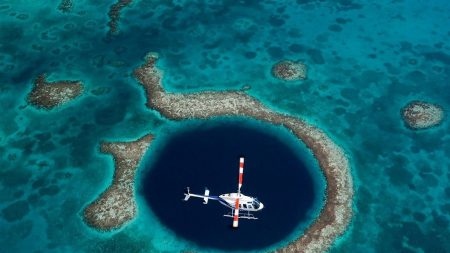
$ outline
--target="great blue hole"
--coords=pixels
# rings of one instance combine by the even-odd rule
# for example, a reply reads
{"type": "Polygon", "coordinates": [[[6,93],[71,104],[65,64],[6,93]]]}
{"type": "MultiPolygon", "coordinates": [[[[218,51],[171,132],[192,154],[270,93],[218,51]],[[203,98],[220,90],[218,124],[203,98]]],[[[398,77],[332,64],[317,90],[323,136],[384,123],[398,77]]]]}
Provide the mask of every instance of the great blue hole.
{"type": "Polygon", "coordinates": [[[165,139],[155,152],[148,152],[144,161],[139,191],[162,224],[169,228],[178,236],[193,242],[199,246],[220,249],[225,251],[262,249],[290,238],[294,232],[301,234],[298,230],[307,226],[316,218],[323,199],[324,186],[322,175],[312,160],[312,156],[303,144],[285,129],[256,121],[245,120],[229,121],[224,119],[191,124],[182,130],[174,132],[165,139]],[[249,196],[257,197],[265,206],[263,210],[253,213],[259,220],[251,220],[239,219],[239,229],[232,229],[232,218],[222,217],[231,210],[216,201],[211,201],[205,206],[200,199],[192,198],[187,202],[182,201],[184,188],[189,186],[192,193],[203,194],[206,186],[210,191],[210,195],[219,195],[225,193],[237,192],[238,182],[239,159],[241,155],[245,156],[245,164],[243,180],[242,193],[249,196]]]}

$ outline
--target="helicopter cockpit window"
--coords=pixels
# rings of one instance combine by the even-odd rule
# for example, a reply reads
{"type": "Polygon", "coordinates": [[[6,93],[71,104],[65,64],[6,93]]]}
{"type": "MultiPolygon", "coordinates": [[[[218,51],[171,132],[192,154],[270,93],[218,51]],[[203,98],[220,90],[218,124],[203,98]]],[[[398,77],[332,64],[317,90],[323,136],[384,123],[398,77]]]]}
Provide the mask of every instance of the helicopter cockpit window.
{"type": "Polygon", "coordinates": [[[246,208],[247,208],[247,204],[243,204],[243,207],[246,208]]]}
{"type": "Polygon", "coordinates": [[[260,205],[258,201],[254,201],[253,204],[256,210],[257,209],[258,209],[260,205]]]}

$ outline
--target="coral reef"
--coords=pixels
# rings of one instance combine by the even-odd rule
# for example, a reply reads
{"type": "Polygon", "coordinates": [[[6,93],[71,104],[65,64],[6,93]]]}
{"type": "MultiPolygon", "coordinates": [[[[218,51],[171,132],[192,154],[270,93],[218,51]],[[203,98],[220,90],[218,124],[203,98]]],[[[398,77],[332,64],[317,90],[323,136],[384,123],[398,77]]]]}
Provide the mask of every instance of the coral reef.
{"type": "Polygon", "coordinates": [[[50,109],[66,103],[72,100],[81,95],[84,89],[82,83],[79,81],[68,81],[68,80],[52,82],[47,82],[45,74],[41,74],[35,79],[33,88],[29,95],[27,99],[29,103],[39,108],[50,109]]]}
{"type": "Polygon", "coordinates": [[[146,91],[147,101],[147,106],[158,111],[164,116],[170,119],[179,120],[194,118],[206,119],[216,116],[246,116],[277,125],[281,125],[292,131],[298,139],[304,142],[317,159],[327,182],[326,195],[326,202],[320,214],[312,225],[306,230],[302,236],[282,249],[277,250],[281,252],[321,252],[326,251],[339,235],[344,233],[351,219],[352,215],[353,184],[349,162],[343,150],[338,146],[323,132],[317,128],[308,124],[300,119],[287,115],[274,112],[252,97],[241,91],[207,92],[188,93],[180,94],[169,93],[164,90],[161,84],[162,73],[155,65],[159,55],[151,53],[147,55],[145,64],[135,70],[134,74],[146,91]]]}
{"type": "Polygon", "coordinates": [[[444,111],[441,106],[434,104],[426,102],[420,101],[412,101],[405,106],[401,111],[401,115],[404,121],[406,126],[412,129],[424,129],[432,127],[437,125],[441,123],[444,117],[444,111]]]}
{"type": "Polygon", "coordinates": [[[257,30],[257,26],[256,24],[252,19],[248,18],[239,18],[235,20],[232,25],[232,30],[239,35],[250,35],[255,32],[256,28],[257,30]]]}
{"type": "Polygon", "coordinates": [[[127,6],[132,3],[132,0],[118,0],[115,4],[111,5],[110,9],[108,13],[110,20],[108,23],[109,28],[110,26],[109,34],[113,34],[113,35],[118,33],[118,23],[120,19],[120,14],[123,8],[127,6]]]}
{"type": "Polygon", "coordinates": [[[73,7],[73,3],[72,0],[61,0],[60,4],[58,5],[58,9],[64,13],[69,12],[71,11],[73,7]]]}
{"type": "Polygon", "coordinates": [[[87,224],[97,229],[105,231],[111,230],[121,226],[135,217],[137,211],[134,193],[135,174],[138,166],[145,152],[153,139],[153,135],[146,135],[137,140],[130,142],[113,142],[101,144],[101,152],[111,154],[114,158],[115,169],[114,176],[111,186],[106,189],[94,202],[87,206],[84,212],[84,217],[87,224]]]}
{"type": "Polygon", "coordinates": [[[274,64],[271,71],[273,76],[280,79],[285,80],[302,80],[306,79],[307,74],[307,70],[306,65],[300,62],[296,62],[288,60],[284,60],[274,64]]]}

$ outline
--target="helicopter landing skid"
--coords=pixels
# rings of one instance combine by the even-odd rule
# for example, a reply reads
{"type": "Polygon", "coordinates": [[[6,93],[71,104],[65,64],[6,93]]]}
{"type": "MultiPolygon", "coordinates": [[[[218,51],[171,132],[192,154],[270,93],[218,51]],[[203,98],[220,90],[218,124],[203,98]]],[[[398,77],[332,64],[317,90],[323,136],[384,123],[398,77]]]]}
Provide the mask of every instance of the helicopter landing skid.
{"type": "MultiPolygon", "coordinates": [[[[240,220],[241,218],[244,219],[248,219],[257,220],[258,218],[254,216],[254,215],[249,212],[240,212],[239,215],[240,220]]],[[[222,216],[227,217],[233,218],[234,216],[234,211],[231,212],[222,216]]]]}

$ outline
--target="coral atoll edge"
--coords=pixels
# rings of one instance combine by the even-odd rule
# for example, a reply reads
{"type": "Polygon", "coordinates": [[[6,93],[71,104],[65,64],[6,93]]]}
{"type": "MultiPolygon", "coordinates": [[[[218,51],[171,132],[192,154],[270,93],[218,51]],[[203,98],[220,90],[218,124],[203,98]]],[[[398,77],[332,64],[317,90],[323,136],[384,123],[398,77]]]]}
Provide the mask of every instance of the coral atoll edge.
{"type": "MultiPolygon", "coordinates": [[[[351,220],[354,190],[353,183],[349,161],[344,151],[321,130],[298,118],[272,111],[256,99],[242,91],[229,91],[215,92],[209,91],[178,94],[166,92],[162,85],[162,71],[155,66],[159,56],[153,52],[146,56],[145,63],[134,71],[134,76],[145,89],[148,107],[159,112],[165,117],[172,120],[199,119],[207,119],[218,116],[240,116],[252,118],[272,124],[283,126],[288,129],[311,150],[317,160],[326,180],[326,198],[325,203],[319,215],[301,236],[276,252],[325,252],[339,236],[345,232],[351,220]]],[[[91,226],[100,230],[109,230],[121,227],[136,216],[136,204],[133,193],[135,172],[142,157],[151,142],[152,136],[144,136],[137,141],[126,143],[115,143],[104,144],[103,150],[113,154],[115,162],[115,167],[114,179],[111,186],[84,210],[85,221],[91,226]],[[128,179],[124,185],[119,177],[124,176],[128,179]],[[128,195],[120,193],[122,188],[127,190],[128,195]],[[113,206],[109,200],[113,199],[118,201],[113,206]],[[116,193],[116,197],[112,196],[116,193]]]]}

